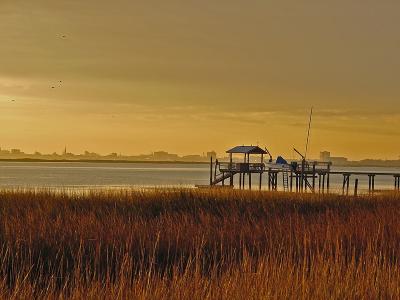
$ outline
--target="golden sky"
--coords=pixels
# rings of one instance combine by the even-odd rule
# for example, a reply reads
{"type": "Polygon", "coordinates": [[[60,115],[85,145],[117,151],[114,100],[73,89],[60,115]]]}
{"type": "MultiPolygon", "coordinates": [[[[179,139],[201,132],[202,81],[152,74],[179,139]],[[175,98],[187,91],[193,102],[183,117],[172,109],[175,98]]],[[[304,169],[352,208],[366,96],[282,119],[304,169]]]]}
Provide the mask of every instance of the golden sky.
{"type": "Polygon", "coordinates": [[[236,144],[265,144],[274,155],[281,154],[291,159],[293,146],[304,149],[309,109],[314,106],[315,111],[310,150],[311,156],[317,157],[320,150],[330,150],[335,155],[341,155],[356,159],[368,157],[398,159],[400,152],[400,0],[337,0],[255,1],[236,0],[170,1],[100,0],[0,0],[0,146],[4,148],[21,148],[27,151],[60,152],[66,144],[69,150],[78,153],[88,150],[104,153],[117,152],[136,154],[162,150],[180,154],[201,153],[213,149],[220,153],[236,144]]]}

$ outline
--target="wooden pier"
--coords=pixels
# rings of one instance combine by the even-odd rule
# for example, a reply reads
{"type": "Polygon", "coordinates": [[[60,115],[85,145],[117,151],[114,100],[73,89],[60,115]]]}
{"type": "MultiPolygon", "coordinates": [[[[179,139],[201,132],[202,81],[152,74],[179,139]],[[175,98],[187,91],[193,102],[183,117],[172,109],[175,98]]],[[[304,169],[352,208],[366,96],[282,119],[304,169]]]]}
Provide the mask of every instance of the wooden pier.
{"type": "MultiPolygon", "coordinates": [[[[368,178],[368,192],[373,194],[376,190],[375,181],[375,179],[378,175],[379,177],[386,176],[393,177],[394,179],[394,190],[396,191],[400,191],[400,173],[377,172],[361,172],[353,171],[349,172],[347,171],[343,172],[337,171],[331,171],[330,174],[337,175],[342,175],[343,177],[343,183],[342,190],[343,194],[349,194],[349,191],[350,177],[355,176],[367,176],[368,178]]],[[[356,182],[358,183],[358,178],[356,178],[356,182]]]]}
{"type": "Polygon", "coordinates": [[[347,171],[332,171],[331,162],[319,162],[315,161],[311,162],[304,160],[287,164],[283,164],[273,163],[271,156],[268,162],[264,162],[264,156],[269,153],[257,146],[237,146],[227,151],[230,158],[229,162],[210,161],[210,186],[217,186],[234,188],[234,177],[239,174],[238,184],[240,189],[244,189],[248,184],[248,189],[252,189],[255,182],[261,191],[264,172],[267,176],[268,190],[273,191],[279,190],[298,193],[307,192],[329,193],[331,190],[331,175],[343,176],[342,185],[342,193],[348,195],[350,191],[350,179],[355,176],[359,176],[355,178],[354,195],[358,195],[359,177],[364,176],[368,177],[368,192],[373,194],[376,190],[375,181],[376,176],[391,176],[394,180],[394,190],[400,191],[400,173],[369,172],[347,171]],[[244,155],[243,162],[233,162],[233,154],[240,154],[244,155]],[[281,188],[279,189],[279,182],[281,182],[281,188]]]}
{"type": "Polygon", "coordinates": [[[239,188],[243,189],[245,188],[246,174],[248,178],[249,189],[252,189],[252,175],[254,174],[258,175],[259,179],[259,187],[261,190],[262,184],[262,175],[265,171],[264,156],[267,152],[259,147],[257,146],[238,146],[226,151],[230,154],[230,159],[229,163],[221,163],[217,161],[215,162],[214,173],[214,177],[212,172],[213,166],[212,158],[211,161],[210,185],[215,185],[221,183],[223,187],[225,184],[225,180],[229,179],[229,185],[233,187],[234,177],[237,173],[239,176],[239,188]],[[244,158],[243,162],[233,162],[233,154],[243,154],[244,158]],[[250,155],[254,156],[255,155],[259,156],[259,163],[250,162],[250,155]]]}

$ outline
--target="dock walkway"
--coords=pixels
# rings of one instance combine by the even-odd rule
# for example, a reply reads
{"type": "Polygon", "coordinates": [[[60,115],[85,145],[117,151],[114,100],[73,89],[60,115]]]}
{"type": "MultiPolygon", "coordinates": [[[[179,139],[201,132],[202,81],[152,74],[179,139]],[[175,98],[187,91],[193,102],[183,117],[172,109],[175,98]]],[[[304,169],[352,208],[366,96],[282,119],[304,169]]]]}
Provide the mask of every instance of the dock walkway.
{"type": "MultiPolygon", "coordinates": [[[[331,188],[331,175],[339,175],[343,176],[342,187],[343,194],[349,194],[350,186],[350,178],[357,176],[364,176],[368,177],[368,192],[373,193],[376,189],[375,178],[382,176],[389,176],[394,178],[394,190],[400,191],[400,173],[388,172],[339,171],[331,171],[331,163],[311,162],[299,162],[289,165],[270,163],[252,163],[220,162],[216,161],[215,163],[211,162],[210,185],[213,186],[217,185],[234,187],[234,177],[239,173],[239,188],[244,190],[246,177],[248,180],[248,188],[252,190],[252,175],[258,174],[259,178],[259,190],[262,186],[262,176],[266,173],[268,185],[268,190],[281,190],[289,192],[319,192],[321,193],[330,192],[331,188]]],[[[358,187],[358,177],[356,180],[356,190],[358,187]]]]}

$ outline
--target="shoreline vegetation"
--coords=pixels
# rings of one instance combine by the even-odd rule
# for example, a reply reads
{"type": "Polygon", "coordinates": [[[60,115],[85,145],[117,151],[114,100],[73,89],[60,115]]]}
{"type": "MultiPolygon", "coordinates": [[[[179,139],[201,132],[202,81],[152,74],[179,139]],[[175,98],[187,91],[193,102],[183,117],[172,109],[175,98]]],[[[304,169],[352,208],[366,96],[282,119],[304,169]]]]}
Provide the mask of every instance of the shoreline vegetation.
{"type": "MultiPolygon", "coordinates": [[[[0,162],[26,162],[53,163],[121,163],[144,164],[181,164],[185,165],[190,164],[208,165],[211,163],[208,161],[184,161],[176,160],[178,161],[139,160],[108,159],[51,159],[29,158],[0,158],[0,162]]],[[[391,161],[377,160],[366,160],[362,161],[350,161],[344,164],[333,164],[334,167],[375,167],[400,168],[400,160],[391,161]]]]}
{"type": "Polygon", "coordinates": [[[330,195],[278,193],[216,189],[148,189],[144,190],[98,191],[55,193],[49,190],[26,191],[22,190],[0,190],[0,298],[27,299],[33,298],[62,299],[243,299],[357,299],[400,299],[400,193],[392,193],[354,197],[330,195]]]}
{"type": "Polygon", "coordinates": [[[181,161],[156,161],[124,160],[118,160],[96,159],[36,159],[30,158],[8,159],[1,159],[0,157],[0,162],[34,162],[67,163],[130,163],[137,164],[135,163],[152,164],[199,164],[203,165],[204,164],[209,165],[211,162],[181,161]]]}

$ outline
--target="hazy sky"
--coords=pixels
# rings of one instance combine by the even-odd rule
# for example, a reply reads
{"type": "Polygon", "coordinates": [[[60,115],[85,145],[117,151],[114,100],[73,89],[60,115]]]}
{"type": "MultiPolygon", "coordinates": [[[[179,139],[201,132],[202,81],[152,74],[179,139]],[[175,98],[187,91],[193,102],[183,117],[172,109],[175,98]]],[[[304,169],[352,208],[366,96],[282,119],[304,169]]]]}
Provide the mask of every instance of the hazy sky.
{"type": "Polygon", "coordinates": [[[292,158],[292,146],[304,149],[308,112],[311,106],[316,107],[311,139],[311,154],[316,157],[321,149],[356,159],[366,157],[399,158],[400,152],[400,0],[273,1],[263,0],[144,1],[104,0],[0,0],[0,146],[4,148],[18,147],[27,151],[60,152],[66,144],[70,151],[78,153],[88,150],[104,153],[119,152],[130,154],[147,153],[161,149],[181,154],[200,153],[213,149],[220,153],[237,144],[259,144],[268,146],[274,155],[282,154],[292,158]]]}

